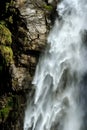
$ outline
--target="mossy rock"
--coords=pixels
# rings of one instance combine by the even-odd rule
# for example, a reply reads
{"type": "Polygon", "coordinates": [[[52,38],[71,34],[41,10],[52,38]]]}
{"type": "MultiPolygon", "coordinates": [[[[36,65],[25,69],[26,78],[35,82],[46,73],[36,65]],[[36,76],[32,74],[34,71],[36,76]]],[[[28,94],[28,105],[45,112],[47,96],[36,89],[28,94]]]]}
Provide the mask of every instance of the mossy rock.
{"type": "Polygon", "coordinates": [[[50,11],[54,10],[52,9],[54,8],[50,5],[44,5],[44,9],[50,11]]]}
{"type": "Polygon", "coordinates": [[[0,25],[2,25],[7,26],[6,21],[2,20],[0,21],[0,25]]]}
{"type": "Polygon", "coordinates": [[[5,103],[3,108],[1,109],[0,110],[0,119],[4,120],[5,121],[7,117],[8,117],[10,112],[13,108],[13,103],[14,105],[13,98],[14,97],[9,96],[11,97],[7,97],[5,100],[5,103]]]}
{"type": "Polygon", "coordinates": [[[9,47],[12,43],[11,33],[9,29],[6,27],[4,26],[6,25],[0,24],[0,44],[3,45],[9,45],[9,47]]]}
{"type": "Polygon", "coordinates": [[[7,65],[11,63],[13,63],[13,52],[11,48],[11,47],[1,45],[0,48],[0,52],[7,65]]]}
{"type": "Polygon", "coordinates": [[[5,120],[8,116],[11,109],[10,107],[5,107],[1,109],[0,112],[0,118],[2,118],[2,120],[5,120]]]}

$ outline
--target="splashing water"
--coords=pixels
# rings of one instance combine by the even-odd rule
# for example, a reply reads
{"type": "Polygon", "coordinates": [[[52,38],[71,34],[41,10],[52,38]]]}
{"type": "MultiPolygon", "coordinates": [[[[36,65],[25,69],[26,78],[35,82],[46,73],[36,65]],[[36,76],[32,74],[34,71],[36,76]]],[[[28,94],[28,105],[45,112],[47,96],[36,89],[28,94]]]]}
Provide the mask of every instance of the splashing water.
{"type": "Polygon", "coordinates": [[[24,130],[86,130],[87,128],[86,115],[87,117],[86,102],[87,97],[86,94],[87,90],[86,89],[87,83],[86,78],[87,80],[87,65],[86,67],[87,62],[86,58],[87,56],[86,47],[87,49],[86,40],[86,36],[87,22],[86,24],[87,18],[87,0],[61,0],[61,1],[57,6],[57,10],[60,18],[56,18],[55,24],[48,37],[48,43],[47,50],[46,48],[44,55],[40,56],[39,62],[37,66],[35,75],[32,83],[34,84],[35,88],[35,95],[33,99],[31,99],[31,101],[27,106],[25,113],[24,124],[24,130]]]}

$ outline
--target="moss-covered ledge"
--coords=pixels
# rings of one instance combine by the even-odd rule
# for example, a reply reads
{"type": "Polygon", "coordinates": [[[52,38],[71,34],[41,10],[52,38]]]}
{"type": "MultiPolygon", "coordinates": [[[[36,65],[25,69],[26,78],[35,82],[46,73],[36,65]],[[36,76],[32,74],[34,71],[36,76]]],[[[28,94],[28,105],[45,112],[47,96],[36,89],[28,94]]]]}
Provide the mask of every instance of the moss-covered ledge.
{"type": "Polygon", "coordinates": [[[6,65],[7,66],[12,63],[13,63],[13,52],[11,48],[12,43],[11,32],[10,31],[6,26],[1,23],[0,24],[0,54],[4,61],[6,65]]]}
{"type": "Polygon", "coordinates": [[[12,42],[11,33],[9,29],[4,25],[3,26],[3,22],[1,22],[0,25],[0,45],[11,46],[12,42]]]}
{"type": "MultiPolygon", "coordinates": [[[[7,119],[9,114],[12,109],[13,105],[13,98],[10,96],[5,99],[3,100],[5,100],[4,103],[3,107],[1,108],[0,109],[0,118],[3,122],[7,120],[5,119],[7,119]]],[[[3,101],[2,100],[2,102],[3,102],[3,101]]]]}

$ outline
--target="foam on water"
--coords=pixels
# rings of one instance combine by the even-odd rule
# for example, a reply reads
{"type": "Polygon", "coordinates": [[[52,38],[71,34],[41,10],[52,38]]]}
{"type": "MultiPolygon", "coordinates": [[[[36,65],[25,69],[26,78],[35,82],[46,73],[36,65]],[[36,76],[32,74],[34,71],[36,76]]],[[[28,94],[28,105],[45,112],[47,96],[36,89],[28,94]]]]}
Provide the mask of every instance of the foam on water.
{"type": "Polygon", "coordinates": [[[86,105],[85,94],[80,94],[87,90],[86,89],[86,82],[84,86],[83,84],[84,80],[83,79],[84,76],[87,72],[87,61],[86,57],[87,57],[86,47],[87,49],[86,42],[84,39],[84,34],[86,33],[87,25],[87,0],[61,0],[61,1],[57,6],[57,10],[60,18],[56,18],[55,24],[49,34],[48,39],[48,44],[47,48],[42,56],[40,57],[39,62],[37,66],[35,75],[32,84],[34,84],[35,88],[35,95],[27,105],[26,112],[25,110],[24,126],[24,130],[79,130],[86,129],[86,125],[85,125],[84,124],[84,115],[86,114],[85,109],[83,111],[83,109],[86,105]]]}

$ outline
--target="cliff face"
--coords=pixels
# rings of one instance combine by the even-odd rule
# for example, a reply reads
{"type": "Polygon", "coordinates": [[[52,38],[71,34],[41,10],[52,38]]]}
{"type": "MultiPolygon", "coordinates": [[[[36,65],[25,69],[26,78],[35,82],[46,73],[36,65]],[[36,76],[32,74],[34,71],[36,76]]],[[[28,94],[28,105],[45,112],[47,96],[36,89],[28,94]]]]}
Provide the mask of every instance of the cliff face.
{"type": "Polygon", "coordinates": [[[26,100],[26,98],[28,93],[29,93],[33,94],[34,90],[33,92],[31,82],[32,81],[35,70],[36,64],[37,64],[39,55],[43,52],[46,45],[46,39],[50,28],[53,22],[54,17],[53,12],[55,12],[55,9],[56,1],[53,1],[43,0],[3,0],[3,2],[0,2],[0,54],[0,90],[1,88],[0,95],[0,129],[5,130],[22,130],[23,128],[23,122],[24,112],[26,105],[27,98],[26,100]]]}

